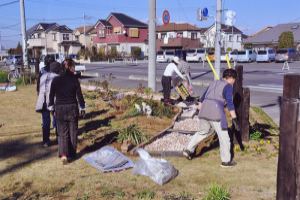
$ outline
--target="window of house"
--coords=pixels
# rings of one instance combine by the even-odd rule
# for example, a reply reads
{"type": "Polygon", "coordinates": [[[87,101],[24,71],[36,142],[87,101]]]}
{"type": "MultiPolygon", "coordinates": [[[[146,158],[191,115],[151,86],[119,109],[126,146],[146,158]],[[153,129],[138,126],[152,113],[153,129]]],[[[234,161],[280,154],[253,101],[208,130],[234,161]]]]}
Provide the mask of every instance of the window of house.
{"type": "Polygon", "coordinates": [[[91,36],[91,41],[93,41],[93,36],[91,36]]]}
{"type": "Polygon", "coordinates": [[[113,32],[116,34],[120,34],[121,32],[121,27],[114,27],[113,32]]]}
{"type": "Polygon", "coordinates": [[[136,28],[131,28],[129,29],[130,35],[130,37],[138,38],[139,36],[139,30],[136,28]]]}
{"type": "Polygon", "coordinates": [[[63,40],[69,40],[69,34],[63,34],[63,40]]]}
{"type": "Polygon", "coordinates": [[[104,34],[104,29],[99,29],[99,37],[105,37],[104,34]]]}
{"type": "Polygon", "coordinates": [[[52,34],[53,40],[54,41],[56,41],[56,34],[52,34]]]}
{"type": "Polygon", "coordinates": [[[205,41],[206,40],[206,36],[201,36],[202,41],[205,41]]]}
{"type": "Polygon", "coordinates": [[[233,36],[231,36],[233,35],[229,36],[229,41],[232,42],[233,40],[233,36]]]}
{"type": "Polygon", "coordinates": [[[167,35],[165,34],[161,34],[161,37],[162,39],[167,37],[167,35]]]}
{"type": "Polygon", "coordinates": [[[197,33],[191,33],[191,38],[192,40],[196,40],[197,38],[197,33]]]}
{"type": "Polygon", "coordinates": [[[38,34],[38,38],[41,38],[41,34],[38,34]]]}
{"type": "Polygon", "coordinates": [[[75,36],[75,41],[79,41],[79,36],[75,36]]]}
{"type": "Polygon", "coordinates": [[[239,41],[241,41],[241,36],[237,36],[237,41],[241,42],[239,41]]]}

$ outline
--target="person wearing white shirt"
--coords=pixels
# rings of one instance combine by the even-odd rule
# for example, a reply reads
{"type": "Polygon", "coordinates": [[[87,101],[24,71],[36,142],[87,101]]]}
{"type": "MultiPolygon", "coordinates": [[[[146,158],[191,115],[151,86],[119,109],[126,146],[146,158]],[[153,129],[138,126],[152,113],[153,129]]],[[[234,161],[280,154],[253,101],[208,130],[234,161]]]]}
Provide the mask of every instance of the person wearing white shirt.
{"type": "Polygon", "coordinates": [[[172,79],[172,75],[175,73],[182,78],[183,78],[183,76],[180,72],[177,67],[179,62],[179,58],[178,57],[174,57],[170,64],[168,64],[165,70],[161,80],[162,85],[163,89],[164,97],[164,101],[165,105],[168,105],[170,102],[171,84],[172,79]]]}

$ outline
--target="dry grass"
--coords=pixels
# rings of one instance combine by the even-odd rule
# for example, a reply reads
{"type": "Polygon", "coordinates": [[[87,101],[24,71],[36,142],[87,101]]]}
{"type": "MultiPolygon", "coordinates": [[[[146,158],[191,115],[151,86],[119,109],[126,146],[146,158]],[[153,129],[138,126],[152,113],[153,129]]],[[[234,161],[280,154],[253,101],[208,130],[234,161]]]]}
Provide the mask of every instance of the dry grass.
{"type": "MultiPolygon", "coordinates": [[[[105,187],[113,191],[119,189],[125,192],[125,197],[119,199],[136,199],[136,192],[149,189],[155,192],[155,199],[161,199],[166,194],[178,194],[184,191],[188,191],[200,199],[204,196],[204,190],[210,187],[211,182],[215,182],[219,185],[225,185],[229,191],[233,199],[248,200],[255,199],[275,199],[276,189],[277,158],[276,150],[260,155],[255,152],[244,155],[240,152],[235,152],[234,161],[239,162],[236,167],[228,169],[221,168],[220,154],[217,148],[208,151],[191,161],[182,158],[172,157],[164,158],[175,166],[179,171],[179,176],[162,187],[158,185],[148,177],[132,175],[132,169],[116,173],[102,173],[88,164],[82,157],[89,151],[79,151],[81,158],[67,165],[63,166],[57,156],[57,144],[45,149],[41,147],[42,136],[41,131],[41,115],[34,112],[37,98],[34,85],[20,88],[15,92],[0,92],[1,101],[0,108],[0,122],[6,125],[0,129],[0,189],[0,199],[106,199],[99,197],[105,187]],[[271,153],[276,156],[267,157],[271,153]]],[[[107,130],[109,120],[118,121],[119,117],[126,113],[118,114],[116,119],[101,100],[94,101],[98,108],[89,108],[86,119],[80,121],[80,133],[94,134],[95,144],[81,136],[81,148],[85,150],[88,146],[96,148],[101,142],[97,143],[97,139],[104,135],[107,130]]],[[[151,135],[171,122],[159,119],[160,123],[143,118],[139,118],[138,122],[142,129],[149,131],[151,135]],[[156,127],[151,133],[151,127],[156,127]],[[146,125],[147,120],[152,122],[146,125]]],[[[138,157],[129,157],[134,163],[138,157]]],[[[51,139],[56,139],[52,130],[51,139]]],[[[116,192],[112,199],[118,199],[116,192]]],[[[138,119],[129,119],[133,122],[138,119]]],[[[270,143],[265,147],[271,147],[270,143]]],[[[276,137],[272,136],[274,142],[276,137]]],[[[250,150],[254,150],[251,146],[250,150]]]]}

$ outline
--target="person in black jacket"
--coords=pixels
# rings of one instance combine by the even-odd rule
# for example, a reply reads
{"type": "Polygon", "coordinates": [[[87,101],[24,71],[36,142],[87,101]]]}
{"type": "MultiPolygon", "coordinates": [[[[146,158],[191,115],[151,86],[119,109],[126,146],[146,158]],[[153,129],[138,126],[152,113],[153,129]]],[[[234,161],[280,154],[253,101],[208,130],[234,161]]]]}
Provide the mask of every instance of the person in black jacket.
{"type": "MultiPolygon", "coordinates": [[[[58,153],[61,158],[63,164],[68,164],[68,158],[76,158],[77,140],[78,122],[79,114],[79,110],[77,101],[78,99],[82,115],[85,115],[85,110],[86,108],[79,81],[74,75],[75,67],[75,62],[71,59],[67,59],[66,62],[68,67],[66,71],[59,76],[54,78],[51,85],[50,94],[50,101],[48,109],[53,110],[54,108],[57,126],[58,140],[58,153]],[[54,97],[56,97],[56,101],[54,106],[54,97]]],[[[64,67],[62,64],[62,68],[64,67]]]]}

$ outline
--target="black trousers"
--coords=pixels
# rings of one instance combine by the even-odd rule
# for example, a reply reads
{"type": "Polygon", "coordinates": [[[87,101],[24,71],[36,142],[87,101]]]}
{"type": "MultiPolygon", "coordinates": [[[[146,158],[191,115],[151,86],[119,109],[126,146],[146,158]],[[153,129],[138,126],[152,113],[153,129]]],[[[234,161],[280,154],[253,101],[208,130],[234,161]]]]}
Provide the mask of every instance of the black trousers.
{"type": "Polygon", "coordinates": [[[168,99],[170,98],[171,90],[171,83],[172,77],[170,76],[162,76],[161,82],[162,84],[164,96],[164,99],[168,99]]]}
{"type": "Polygon", "coordinates": [[[62,154],[66,154],[68,158],[69,157],[74,157],[76,156],[77,144],[77,140],[78,122],[79,112],[78,105],[76,104],[70,104],[68,105],[56,105],[55,108],[56,128],[58,136],[58,155],[61,156],[62,154]]]}

